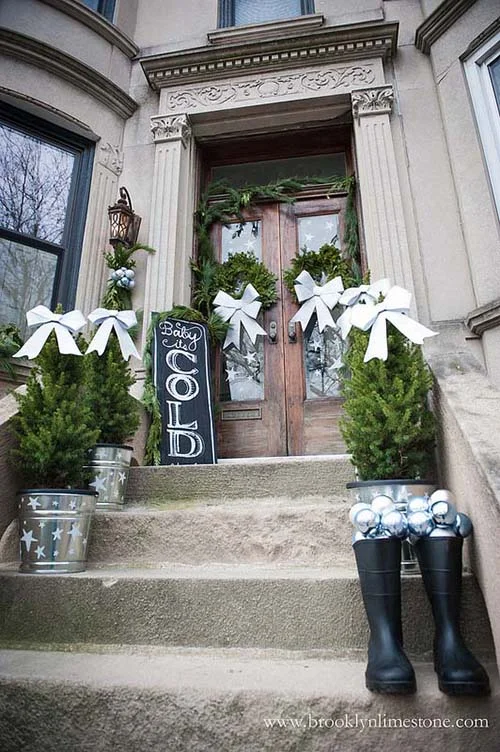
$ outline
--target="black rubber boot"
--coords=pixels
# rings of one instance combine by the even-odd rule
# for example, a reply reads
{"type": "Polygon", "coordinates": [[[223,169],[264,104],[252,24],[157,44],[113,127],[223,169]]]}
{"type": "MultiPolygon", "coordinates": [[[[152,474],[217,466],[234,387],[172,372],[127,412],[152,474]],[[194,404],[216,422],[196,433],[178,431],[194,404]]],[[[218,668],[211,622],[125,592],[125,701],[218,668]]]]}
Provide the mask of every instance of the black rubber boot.
{"type": "Polygon", "coordinates": [[[419,562],[425,588],[432,607],[435,624],[434,653],[434,665],[441,691],[449,695],[486,695],[491,691],[487,673],[465,645],[460,630],[460,606],[462,575],[462,555],[463,539],[459,537],[434,537],[421,539],[414,545],[419,562]]]}
{"type": "Polygon", "coordinates": [[[401,563],[401,542],[397,539],[368,539],[355,542],[353,546],[359,574],[362,594],[370,629],[370,637],[368,651],[368,663],[366,671],[366,686],[370,691],[388,694],[410,694],[416,691],[415,673],[403,650],[402,644],[400,567],[401,563]]]}

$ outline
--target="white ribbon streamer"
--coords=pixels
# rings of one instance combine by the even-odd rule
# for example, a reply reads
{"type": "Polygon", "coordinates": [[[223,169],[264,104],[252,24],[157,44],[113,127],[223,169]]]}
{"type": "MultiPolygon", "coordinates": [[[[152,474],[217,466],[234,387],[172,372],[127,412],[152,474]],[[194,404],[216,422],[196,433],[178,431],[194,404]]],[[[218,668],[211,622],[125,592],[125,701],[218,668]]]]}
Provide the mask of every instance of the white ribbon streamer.
{"type": "Polygon", "coordinates": [[[328,326],[335,329],[337,326],[331,314],[331,310],[336,306],[344,289],[340,275],[323,284],[317,285],[308,271],[304,270],[296,278],[294,287],[298,300],[302,305],[289,323],[299,322],[304,332],[313,314],[316,312],[319,330],[321,332],[328,326]]]}
{"type": "Polygon", "coordinates": [[[13,357],[17,358],[24,357],[31,359],[37,357],[53,330],[56,334],[57,344],[61,354],[82,355],[73,337],[86,323],[85,317],[78,309],[63,314],[53,313],[45,305],[39,305],[27,312],[26,316],[28,326],[40,326],[13,357]]]}
{"type": "Polygon", "coordinates": [[[352,327],[352,311],[354,306],[358,304],[372,305],[376,304],[379,299],[380,295],[386,295],[391,286],[389,280],[384,278],[370,285],[360,285],[359,287],[346,289],[342,294],[339,300],[340,304],[346,306],[346,309],[338,319],[337,324],[340,328],[342,339],[346,340],[349,333],[352,327]]]}
{"type": "Polygon", "coordinates": [[[89,321],[99,327],[87,349],[86,354],[95,351],[101,356],[106,348],[110,335],[113,330],[116,332],[122,356],[126,362],[132,355],[140,360],[140,356],[127,330],[138,323],[134,310],[119,311],[102,308],[97,308],[88,315],[89,321]]]}
{"type": "Polygon", "coordinates": [[[377,358],[386,361],[388,354],[386,321],[390,322],[408,339],[413,343],[421,345],[426,337],[434,336],[439,333],[432,331],[411,318],[407,315],[410,306],[411,294],[400,286],[393,286],[388,292],[384,300],[376,305],[355,305],[352,310],[352,325],[365,331],[371,330],[368,346],[364,358],[364,362],[377,358]]]}
{"type": "Polygon", "coordinates": [[[236,299],[224,291],[219,291],[214,299],[215,312],[225,321],[230,323],[224,344],[223,350],[233,344],[239,351],[241,339],[242,329],[248,333],[251,341],[255,343],[257,336],[267,334],[256,320],[262,304],[258,299],[258,293],[252,284],[248,284],[245,288],[241,299],[236,299]]]}

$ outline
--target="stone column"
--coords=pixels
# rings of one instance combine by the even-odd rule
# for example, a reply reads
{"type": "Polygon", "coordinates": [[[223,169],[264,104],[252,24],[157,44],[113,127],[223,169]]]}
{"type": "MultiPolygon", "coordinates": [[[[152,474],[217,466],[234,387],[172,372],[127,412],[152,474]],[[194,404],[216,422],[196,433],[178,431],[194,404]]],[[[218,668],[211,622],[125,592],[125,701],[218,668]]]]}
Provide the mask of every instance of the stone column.
{"type": "Polygon", "coordinates": [[[367,259],[372,281],[385,277],[408,290],[414,297],[414,286],[394,146],[391,132],[390,117],[394,97],[392,86],[386,85],[352,91],[351,95],[353,112],[359,185],[366,245],[367,259]]]}
{"type": "Polygon", "coordinates": [[[144,333],[149,325],[151,312],[161,312],[169,309],[175,304],[190,305],[190,271],[189,260],[192,254],[194,181],[192,175],[194,164],[194,147],[188,115],[181,114],[169,116],[155,116],[150,119],[155,143],[155,157],[150,222],[149,243],[157,252],[149,256],[144,295],[144,333]]]}
{"type": "Polygon", "coordinates": [[[103,255],[103,250],[110,250],[109,243],[109,221],[107,211],[108,207],[116,202],[118,195],[118,182],[123,166],[123,156],[120,148],[107,143],[98,147],[95,168],[94,168],[80,268],[79,278],[76,299],[76,307],[87,314],[99,305],[108,279],[108,272],[103,255]]]}

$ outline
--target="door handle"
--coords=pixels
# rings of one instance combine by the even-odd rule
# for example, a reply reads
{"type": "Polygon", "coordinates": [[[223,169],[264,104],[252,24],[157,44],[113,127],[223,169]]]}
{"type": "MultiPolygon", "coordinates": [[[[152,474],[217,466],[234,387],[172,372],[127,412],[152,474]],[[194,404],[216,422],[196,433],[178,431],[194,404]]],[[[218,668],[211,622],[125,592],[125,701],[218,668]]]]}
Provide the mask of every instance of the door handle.
{"type": "Polygon", "coordinates": [[[288,336],[289,342],[294,343],[297,341],[296,322],[292,322],[291,319],[288,324],[288,336]]]}
{"type": "Polygon", "coordinates": [[[277,322],[275,321],[271,321],[269,327],[268,337],[271,344],[276,344],[277,342],[277,322]]]}

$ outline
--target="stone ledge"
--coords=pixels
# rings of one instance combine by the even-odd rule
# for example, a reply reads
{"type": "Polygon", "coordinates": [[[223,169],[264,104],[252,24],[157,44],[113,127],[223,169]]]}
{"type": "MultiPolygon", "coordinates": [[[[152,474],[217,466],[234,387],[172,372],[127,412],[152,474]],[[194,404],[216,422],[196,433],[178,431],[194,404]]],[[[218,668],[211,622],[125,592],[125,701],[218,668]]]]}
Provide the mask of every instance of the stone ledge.
{"type": "Polygon", "coordinates": [[[129,118],[137,108],[137,104],[128,94],[107,78],[94,69],[83,63],[74,57],[63,52],[34,38],[4,28],[0,30],[0,52],[28,63],[36,69],[46,70],[84,91],[107,106],[124,119],[129,118]]]}
{"type": "Polygon", "coordinates": [[[44,3],[53,7],[71,17],[90,28],[109,42],[117,47],[126,55],[131,59],[138,53],[139,49],[137,45],[114,25],[97,13],[84,5],[78,0],[40,0],[44,3]]]}
{"type": "Polygon", "coordinates": [[[315,13],[290,19],[231,27],[221,28],[208,33],[207,36],[208,41],[213,44],[227,44],[239,42],[248,42],[257,39],[261,41],[287,36],[297,36],[298,34],[310,32],[322,26],[325,20],[323,14],[315,13]]]}
{"type": "Polygon", "coordinates": [[[444,0],[428,17],[416,30],[415,39],[415,47],[425,54],[429,54],[432,46],[477,0],[444,0]]]}
{"type": "Polygon", "coordinates": [[[466,317],[465,322],[467,326],[473,334],[480,336],[486,331],[500,326],[500,299],[497,299],[487,304],[477,308],[470,312],[466,317]]]}
{"type": "Polygon", "coordinates": [[[376,23],[322,28],[306,35],[228,44],[221,47],[214,45],[138,57],[150,86],[156,90],[165,87],[208,81],[260,72],[267,72],[335,61],[349,61],[380,57],[387,60],[392,58],[397,49],[398,23],[376,23]]]}

